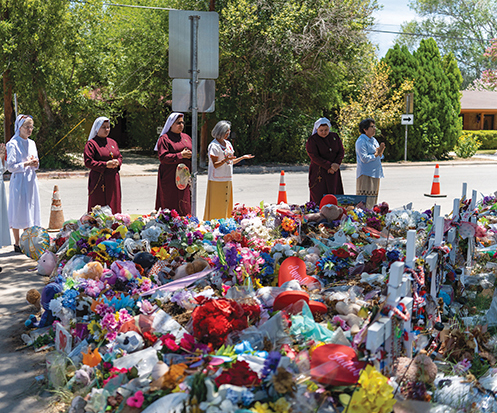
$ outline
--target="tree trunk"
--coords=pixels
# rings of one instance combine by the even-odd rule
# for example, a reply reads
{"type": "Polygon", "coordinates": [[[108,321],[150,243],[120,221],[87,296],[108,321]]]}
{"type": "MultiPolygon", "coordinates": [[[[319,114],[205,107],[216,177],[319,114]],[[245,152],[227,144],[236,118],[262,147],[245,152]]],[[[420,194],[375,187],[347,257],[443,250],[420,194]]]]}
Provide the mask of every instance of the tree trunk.
{"type": "Polygon", "coordinates": [[[14,133],[13,128],[13,116],[12,93],[12,85],[10,81],[10,68],[4,72],[3,77],[4,103],[4,142],[8,142],[14,133]]]}

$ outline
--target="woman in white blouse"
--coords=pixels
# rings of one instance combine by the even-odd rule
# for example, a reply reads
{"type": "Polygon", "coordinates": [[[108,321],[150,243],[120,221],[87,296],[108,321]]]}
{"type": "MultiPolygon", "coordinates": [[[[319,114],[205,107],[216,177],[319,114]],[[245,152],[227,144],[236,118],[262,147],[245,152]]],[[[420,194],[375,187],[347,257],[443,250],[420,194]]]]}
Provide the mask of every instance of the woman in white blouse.
{"type": "Polygon", "coordinates": [[[26,115],[19,115],[16,120],[15,125],[15,134],[6,145],[7,153],[7,169],[12,173],[9,188],[9,205],[8,210],[9,224],[12,229],[14,237],[14,248],[15,252],[21,252],[19,245],[19,230],[41,225],[41,213],[39,193],[37,177],[35,172],[39,167],[39,163],[38,154],[35,142],[29,138],[34,128],[33,117],[26,115]]]}
{"type": "Polygon", "coordinates": [[[233,165],[244,159],[250,159],[255,156],[247,154],[236,159],[233,148],[231,144],[228,140],[231,130],[231,123],[223,120],[217,123],[211,133],[214,139],[209,145],[208,150],[209,161],[208,168],[208,181],[206,199],[204,214],[204,221],[209,221],[213,219],[230,218],[233,207],[233,196],[232,185],[233,165]]]}

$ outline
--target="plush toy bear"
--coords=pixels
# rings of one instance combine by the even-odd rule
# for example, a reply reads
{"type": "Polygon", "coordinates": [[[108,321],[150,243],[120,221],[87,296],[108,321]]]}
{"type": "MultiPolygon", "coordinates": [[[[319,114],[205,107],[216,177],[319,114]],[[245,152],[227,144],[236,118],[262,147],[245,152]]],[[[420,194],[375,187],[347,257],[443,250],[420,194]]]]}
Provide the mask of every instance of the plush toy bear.
{"type": "Polygon", "coordinates": [[[209,267],[209,263],[203,258],[199,258],[190,263],[184,264],[178,267],[175,272],[174,281],[185,277],[189,275],[197,273],[209,267]]]}
{"type": "Polygon", "coordinates": [[[88,279],[98,280],[102,277],[103,271],[103,267],[101,263],[97,261],[87,263],[82,269],[73,272],[73,277],[78,277],[88,279]]]}
{"type": "MultiPolygon", "coordinates": [[[[25,323],[25,326],[29,328],[33,327],[40,328],[47,326],[52,325],[55,320],[55,318],[52,312],[49,308],[49,303],[55,296],[63,291],[63,287],[57,283],[49,283],[43,288],[39,303],[44,310],[39,322],[37,321],[36,316],[30,315],[28,319],[25,323]]],[[[27,298],[31,299],[36,298],[36,294],[32,291],[34,290],[29,290],[27,294],[27,298]]]]}

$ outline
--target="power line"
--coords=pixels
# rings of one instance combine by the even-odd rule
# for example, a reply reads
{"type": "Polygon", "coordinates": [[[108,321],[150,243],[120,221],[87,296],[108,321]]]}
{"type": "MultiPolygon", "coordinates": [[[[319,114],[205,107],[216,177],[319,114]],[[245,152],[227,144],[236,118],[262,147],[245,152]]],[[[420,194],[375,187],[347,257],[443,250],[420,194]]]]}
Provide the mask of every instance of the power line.
{"type": "MultiPolygon", "coordinates": [[[[158,7],[146,6],[132,5],[124,4],[106,3],[102,3],[102,5],[107,6],[121,7],[138,8],[145,9],[164,10],[168,11],[171,10],[175,10],[177,9],[169,8],[158,7]]],[[[70,3],[75,3],[88,4],[88,2],[83,0],[71,0],[70,3]]]]}
{"type": "Polygon", "coordinates": [[[493,41],[493,39],[481,39],[466,37],[458,37],[445,35],[433,34],[424,34],[408,32],[391,31],[383,30],[379,30],[366,28],[365,31],[373,32],[390,34],[405,35],[417,37],[430,37],[446,39],[450,39],[464,41],[470,40],[484,43],[493,41]]]}

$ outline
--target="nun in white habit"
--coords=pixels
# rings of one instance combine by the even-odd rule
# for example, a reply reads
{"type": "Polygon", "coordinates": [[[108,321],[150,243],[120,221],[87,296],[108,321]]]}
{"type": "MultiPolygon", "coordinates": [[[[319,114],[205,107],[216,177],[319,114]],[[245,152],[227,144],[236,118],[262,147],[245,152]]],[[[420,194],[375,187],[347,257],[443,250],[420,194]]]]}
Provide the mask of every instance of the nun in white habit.
{"type": "Polygon", "coordinates": [[[31,136],[34,126],[32,117],[27,115],[19,115],[16,120],[15,125],[15,134],[6,145],[7,153],[7,169],[12,173],[9,186],[9,201],[8,212],[9,224],[12,229],[14,237],[14,251],[21,252],[19,245],[19,230],[41,225],[41,213],[39,191],[37,177],[35,172],[39,167],[39,161],[38,154],[35,142],[28,138],[31,136]]]}

